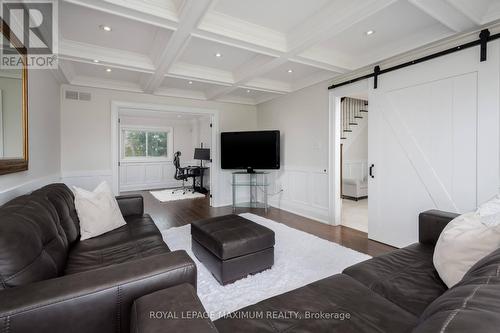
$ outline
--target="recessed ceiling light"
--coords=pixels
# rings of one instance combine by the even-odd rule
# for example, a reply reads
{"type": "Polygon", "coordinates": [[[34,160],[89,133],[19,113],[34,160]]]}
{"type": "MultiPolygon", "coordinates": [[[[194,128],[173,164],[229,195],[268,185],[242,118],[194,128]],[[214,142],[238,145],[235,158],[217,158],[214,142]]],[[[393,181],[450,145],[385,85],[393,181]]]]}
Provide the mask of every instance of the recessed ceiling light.
{"type": "Polygon", "coordinates": [[[246,90],[247,94],[248,93],[252,92],[250,90],[246,90]]]}
{"type": "Polygon", "coordinates": [[[188,84],[191,85],[193,84],[193,81],[189,81],[188,84]]]}
{"type": "Polygon", "coordinates": [[[92,61],[95,63],[99,63],[100,61],[96,59],[92,61]]]}
{"type": "Polygon", "coordinates": [[[104,25],[100,25],[100,27],[99,25],[100,29],[104,30],[102,31],[111,32],[112,30],[112,28],[110,26],[104,25]]]}
{"type": "Polygon", "coordinates": [[[369,36],[375,33],[375,31],[373,30],[369,30],[364,33],[368,36],[369,36]]]}
{"type": "Polygon", "coordinates": [[[287,73],[288,72],[289,73],[293,73],[293,70],[292,69],[288,69],[287,73]]]}
{"type": "Polygon", "coordinates": [[[214,55],[219,58],[222,57],[222,54],[218,52],[214,55]]]}
{"type": "Polygon", "coordinates": [[[108,71],[108,73],[112,71],[112,69],[111,68],[107,68],[106,71],[107,73],[108,71]]]}

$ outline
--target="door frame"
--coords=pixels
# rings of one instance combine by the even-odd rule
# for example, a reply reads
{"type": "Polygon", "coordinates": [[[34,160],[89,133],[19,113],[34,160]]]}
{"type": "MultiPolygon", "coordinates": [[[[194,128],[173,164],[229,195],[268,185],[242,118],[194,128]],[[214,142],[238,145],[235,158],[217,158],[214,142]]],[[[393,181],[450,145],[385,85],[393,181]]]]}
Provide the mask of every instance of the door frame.
{"type": "Polygon", "coordinates": [[[150,103],[139,103],[123,101],[117,101],[113,100],[111,103],[111,166],[112,190],[115,195],[119,195],[120,187],[120,170],[119,166],[120,158],[120,131],[119,116],[121,110],[126,109],[142,110],[146,112],[159,112],[157,113],[167,112],[210,115],[212,126],[212,143],[211,152],[212,160],[210,172],[210,206],[217,206],[219,202],[219,189],[218,182],[220,170],[219,169],[219,149],[220,143],[218,139],[219,127],[219,111],[214,109],[198,108],[164,104],[150,103]]]}
{"type": "Polygon", "coordinates": [[[341,136],[341,98],[346,96],[365,92],[369,92],[369,81],[366,79],[354,83],[330,90],[329,95],[329,160],[328,164],[329,218],[328,222],[332,225],[341,225],[341,211],[342,207],[341,190],[341,154],[340,150],[341,136]]]}

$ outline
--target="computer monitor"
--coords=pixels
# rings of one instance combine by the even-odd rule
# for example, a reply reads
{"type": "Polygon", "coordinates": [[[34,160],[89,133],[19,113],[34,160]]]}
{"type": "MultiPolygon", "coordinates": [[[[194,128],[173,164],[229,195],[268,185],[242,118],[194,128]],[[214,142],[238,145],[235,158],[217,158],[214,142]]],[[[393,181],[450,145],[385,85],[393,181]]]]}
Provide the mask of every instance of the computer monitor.
{"type": "Polygon", "coordinates": [[[210,149],[206,148],[195,148],[194,157],[194,159],[202,161],[209,161],[210,159],[210,149]]]}

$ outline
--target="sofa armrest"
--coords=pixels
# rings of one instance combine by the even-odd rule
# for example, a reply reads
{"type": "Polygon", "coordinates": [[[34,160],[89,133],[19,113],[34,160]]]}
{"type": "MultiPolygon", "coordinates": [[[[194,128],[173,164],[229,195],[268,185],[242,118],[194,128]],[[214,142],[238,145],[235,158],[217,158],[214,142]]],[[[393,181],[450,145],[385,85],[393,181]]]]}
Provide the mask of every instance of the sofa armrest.
{"type": "Polygon", "coordinates": [[[184,250],[153,256],[125,263],[43,281],[20,287],[0,291],[0,331],[12,333],[36,331],[40,333],[51,333],[66,332],[77,333],[100,332],[104,333],[129,332],[130,322],[130,311],[134,300],[150,293],[177,285],[187,283],[196,286],[196,266],[184,250]]]}
{"type": "Polygon", "coordinates": [[[419,214],[419,243],[426,244],[435,245],[438,239],[440,234],[448,223],[459,215],[455,213],[447,212],[436,210],[429,210],[419,214]]]}
{"type": "Polygon", "coordinates": [[[117,196],[116,199],[122,214],[124,217],[134,215],[144,215],[144,206],[143,199],[142,195],[123,195],[121,196],[117,196]]]}

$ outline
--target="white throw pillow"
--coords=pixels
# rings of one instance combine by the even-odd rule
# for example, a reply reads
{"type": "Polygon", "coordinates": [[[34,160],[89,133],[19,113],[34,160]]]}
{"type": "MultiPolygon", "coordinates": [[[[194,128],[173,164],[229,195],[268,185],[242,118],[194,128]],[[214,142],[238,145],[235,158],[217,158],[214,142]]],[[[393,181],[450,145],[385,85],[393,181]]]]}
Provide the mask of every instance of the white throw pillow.
{"type": "Polygon", "coordinates": [[[484,203],[480,205],[476,212],[482,217],[484,217],[494,215],[500,213],[500,195],[498,195],[484,203]]]}
{"type": "Polygon", "coordinates": [[[478,212],[471,212],[459,216],[453,220],[445,227],[436,244],[433,258],[433,262],[436,269],[444,283],[450,288],[459,282],[470,268],[477,262],[484,257],[500,247],[500,215],[491,215],[488,222],[484,221],[478,212]]]}
{"type": "Polygon", "coordinates": [[[74,186],[75,200],[75,206],[80,221],[81,241],[98,236],[127,224],[122,215],[117,202],[109,186],[106,182],[102,182],[94,191],[88,191],[74,186]]]}

